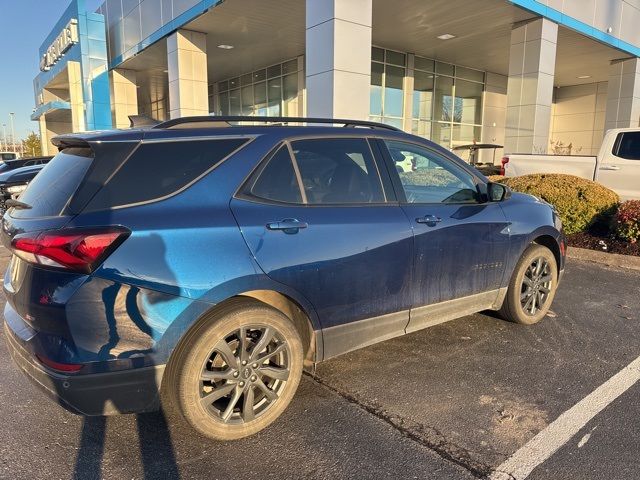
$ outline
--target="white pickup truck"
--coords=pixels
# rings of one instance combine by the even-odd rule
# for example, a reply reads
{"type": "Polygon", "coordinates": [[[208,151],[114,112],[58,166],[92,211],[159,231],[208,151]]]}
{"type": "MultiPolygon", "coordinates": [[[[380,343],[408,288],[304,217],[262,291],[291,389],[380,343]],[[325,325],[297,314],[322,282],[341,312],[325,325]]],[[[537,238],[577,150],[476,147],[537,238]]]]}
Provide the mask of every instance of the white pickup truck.
{"type": "Polygon", "coordinates": [[[607,132],[603,141],[600,151],[597,156],[546,155],[530,154],[509,154],[502,158],[502,174],[511,177],[537,173],[560,173],[573,175],[599,182],[617,193],[622,200],[640,199],[640,128],[630,128],[626,129],[612,129],[607,132]]]}

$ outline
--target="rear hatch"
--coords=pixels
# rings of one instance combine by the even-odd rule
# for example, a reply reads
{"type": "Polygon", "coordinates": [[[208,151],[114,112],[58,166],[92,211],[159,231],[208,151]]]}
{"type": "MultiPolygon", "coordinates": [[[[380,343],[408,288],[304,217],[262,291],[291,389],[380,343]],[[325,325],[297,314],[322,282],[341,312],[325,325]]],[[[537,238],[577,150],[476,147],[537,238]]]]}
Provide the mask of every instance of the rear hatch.
{"type": "Polygon", "coordinates": [[[64,303],[91,270],[83,265],[74,265],[73,255],[67,255],[71,249],[81,248],[84,256],[90,257],[95,244],[105,240],[103,233],[89,242],[77,235],[70,236],[66,228],[100,189],[110,174],[121,165],[138,143],[133,141],[121,142],[102,142],[99,137],[86,139],[73,136],[55,139],[61,151],[44,167],[17,200],[21,203],[9,208],[3,218],[0,236],[3,246],[10,249],[13,254],[3,285],[8,302],[18,314],[32,326],[41,331],[60,334],[59,328],[63,328],[64,303]],[[50,257],[40,256],[36,248],[42,248],[42,240],[49,243],[44,247],[58,249],[58,263],[52,262],[50,257]],[[63,265],[71,268],[54,268],[63,265]]]}

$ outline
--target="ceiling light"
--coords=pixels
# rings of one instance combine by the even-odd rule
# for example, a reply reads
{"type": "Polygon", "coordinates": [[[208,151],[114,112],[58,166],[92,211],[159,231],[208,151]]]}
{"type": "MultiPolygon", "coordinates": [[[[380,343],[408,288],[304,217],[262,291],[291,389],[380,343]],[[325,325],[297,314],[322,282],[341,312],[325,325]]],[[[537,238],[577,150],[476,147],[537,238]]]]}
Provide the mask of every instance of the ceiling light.
{"type": "Polygon", "coordinates": [[[588,79],[592,77],[591,75],[582,75],[577,77],[579,79],[588,79]]]}
{"type": "Polygon", "coordinates": [[[447,40],[455,38],[457,36],[450,34],[442,34],[444,35],[440,35],[436,38],[443,40],[447,40]]]}
{"type": "Polygon", "coordinates": [[[225,44],[221,44],[217,46],[217,47],[221,49],[228,50],[232,49],[235,47],[232,45],[225,44]]]}

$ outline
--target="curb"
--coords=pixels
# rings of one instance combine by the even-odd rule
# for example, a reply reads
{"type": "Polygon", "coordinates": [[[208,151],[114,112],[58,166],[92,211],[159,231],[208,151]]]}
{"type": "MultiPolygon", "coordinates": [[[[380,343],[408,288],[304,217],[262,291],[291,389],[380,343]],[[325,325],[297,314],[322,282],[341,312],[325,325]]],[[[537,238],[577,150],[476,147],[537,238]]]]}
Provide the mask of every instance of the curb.
{"type": "Polygon", "coordinates": [[[567,247],[567,257],[571,258],[605,265],[615,267],[640,271],[640,257],[610,253],[601,252],[593,250],[575,247],[567,247]]]}

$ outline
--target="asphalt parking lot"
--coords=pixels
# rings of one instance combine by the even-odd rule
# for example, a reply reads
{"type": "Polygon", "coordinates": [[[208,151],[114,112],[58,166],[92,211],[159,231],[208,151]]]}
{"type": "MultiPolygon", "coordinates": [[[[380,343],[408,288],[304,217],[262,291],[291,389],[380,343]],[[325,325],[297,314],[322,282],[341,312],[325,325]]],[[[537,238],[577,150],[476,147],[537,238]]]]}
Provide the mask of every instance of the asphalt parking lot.
{"type": "MultiPolygon", "coordinates": [[[[129,478],[261,478],[406,478],[461,479],[486,477],[575,404],[581,401],[640,355],[640,272],[570,260],[551,315],[538,325],[524,328],[480,313],[344,355],[319,366],[314,377],[306,375],[289,410],[272,427],[251,438],[231,443],[216,443],[200,437],[174,415],[152,414],[85,419],[66,412],[51,402],[25,379],[9,360],[4,341],[0,341],[0,429],[0,478],[58,479],[129,478]]],[[[550,457],[534,467],[528,479],[619,479],[640,478],[639,440],[636,433],[640,425],[640,382],[605,405],[550,457]]],[[[4,250],[0,257],[0,270],[6,268],[7,256],[4,250]]]]}

